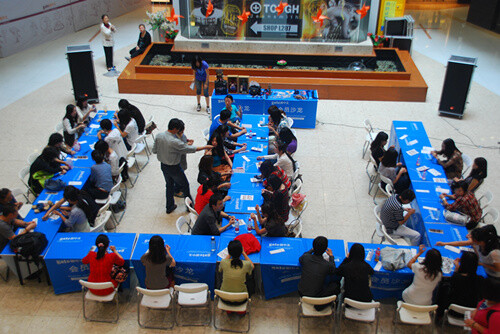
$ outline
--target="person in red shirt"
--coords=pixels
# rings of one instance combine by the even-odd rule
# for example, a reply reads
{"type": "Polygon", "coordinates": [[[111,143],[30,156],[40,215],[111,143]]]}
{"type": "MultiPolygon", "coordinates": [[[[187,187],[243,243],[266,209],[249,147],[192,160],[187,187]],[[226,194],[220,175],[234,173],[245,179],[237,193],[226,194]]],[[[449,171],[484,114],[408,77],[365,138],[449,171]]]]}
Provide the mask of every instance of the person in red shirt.
{"type": "MultiPolygon", "coordinates": [[[[82,260],[82,264],[89,264],[90,268],[90,274],[88,278],[88,282],[100,283],[107,282],[111,282],[116,288],[119,283],[111,278],[111,272],[114,264],[119,266],[123,266],[125,262],[122,256],[119,254],[114,246],[109,247],[112,253],[106,252],[109,245],[109,239],[105,234],[100,234],[96,239],[97,252],[91,249],[87,255],[82,260]]],[[[112,288],[99,290],[89,289],[93,294],[102,296],[107,295],[113,292],[112,288]]]]}
{"type": "MultiPolygon", "coordinates": [[[[217,182],[215,179],[209,178],[205,183],[199,186],[195,200],[195,204],[194,209],[199,215],[205,207],[209,202],[210,198],[214,193],[214,192],[218,192],[217,182]]],[[[223,203],[228,201],[232,198],[229,196],[224,196],[223,203]]],[[[226,218],[230,216],[222,211],[221,210],[221,217],[226,218]]]]}
{"type": "Polygon", "coordinates": [[[468,185],[464,180],[457,182],[455,182],[451,185],[454,195],[442,194],[439,197],[443,200],[443,204],[446,209],[450,211],[458,211],[470,217],[470,222],[466,224],[467,229],[471,230],[477,226],[482,216],[482,210],[478,202],[473,193],[468,191],[468,185]],[[455,202],[451,204],[447,202],[446,198],[450,198],[455,200],[455,202]]]}
{"type": "Polygon", "coordinates": [[[471,328],[473,334],[481,333],[483,334],[496,333],[500,333],[500,280],[493,278],[488,278],[485,283],[484,290],[485,298],[478,303],[476,310],[472,312],[470,319],[465,319],[465,326],[471,328]]]}
{"type": "Polygon", "coordinates": [[[291,182],[288,177],[284,170],[280,167],[279,166],[275,166],[273,162],[271,160],[267,160],[263,162],[259,168],[260,171],[264,180],[263,183],[264,187],[267,187],[268,178],[272,175],[276,175],[282,182],[285,186],[287,190],[289,190],[291,186],[291,182]]]}

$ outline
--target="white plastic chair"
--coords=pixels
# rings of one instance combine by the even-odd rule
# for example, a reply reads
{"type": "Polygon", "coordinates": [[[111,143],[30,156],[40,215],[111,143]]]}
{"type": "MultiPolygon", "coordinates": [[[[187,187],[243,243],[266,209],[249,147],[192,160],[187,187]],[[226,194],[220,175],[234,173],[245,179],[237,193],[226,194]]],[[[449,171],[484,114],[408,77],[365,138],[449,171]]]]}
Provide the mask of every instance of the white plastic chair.
{"type": "Polygon", "coordinates": [[[181,318],[181,313],[183,309],[195,309],[200,310],[206,309],[207,321],[203,322],[191,322],[186,325],[192,326],[201,326],[210,325],[211,321],[210,304],[210,291],[207,284],[203,283],[186,283],[174,286],[174,290],[177,309],[175,313],[175,321],[178,326],[185,326],[180,320],[181,318]]]}
{"type": "Polygon", "coordinates": [[[291,129],[294,123],[294,119],[290,117],[286,117],[286,121],[289,128],[291,129]]]}
{"type": "Polygon", "coordinates": [[[301,179],[300,178],[296,180],[295,181],[290,189],[290,191],[291,195],[295,194],[300,193],[301,189],[303,185],[303,183],[301,179]]]}
{"type": "Polygon", "coordinates": [[[410,245],[404,238],[397,236],[393,236],[389,235],[381,219],[380,214],[382,207],[385,202],[384,203],[378,204],[374,209],[374,213],[376,220],[376,226],[371,238],[371,243],[374,243],[374,239],[375,233],[378,237],[382,238],[381,239],[380,243],[383,244],[386,240],[392,245],[398,245],[396,239],[405,241],[404,245],[410,245]]]}
{"type": "Polygon", "coordinates": [[[129,170],[135,167],[136,171],[137,171],[136,176],[134,181],[132,181],[132,179],[129,174],[129,181],[132,187],[135,185],[139,176],[140,169],[137,163],[136,156],[135,158],[136,143],[134,143],[134,144],[128,152],[126,157],[127,161],[128,170],[129,170]]]}
{"type": "Polygon", "coordinates": [[[198,214],[194,208],[192,200],[188,197],[185,197],[185,204],[189,211],[189,212],[193,214],[197,217],[198,217],[198,214]]]}
{"type": "Polygon", "coordinates": [[[375,334],[378,330],[380,311],[380,303],[375,301],[369,302],[362,302],[347,298],[344,298],[342,305],[341,319],[347,319],[360,322],[371,323],[375,323],[376,325],[375,334]],[[346,308],[346,305],[351,306],[346,308]]]}
{"type": "Polygon", "coordinates": [[[213,305],[213,324],[216,330],[244,333],[249,331],[251,323],[250,312],[250,308],[251,300],[247,292],[235,293],[227,292],[216,289],[215,288],[214,293],[215,293],[213,305]],[[246,316],[248,320],[247,330],[239,331],[232,328],[226,328],[218,327],[216,313],[216,309],[227,312],[246,312],[246,316]],[[229,305],[224,301],[233,302],[245,302],[240,305],[229,305]]]}
{"type": "Polygon", "coordinates": [[[394,319],[394,334],[396,331],[396,325],[399,323],[410,325],[423,326],[431,326],[431,333],[434,328],[434,320],[435,312],[438,307],[437,305],[432,305],[424,306],[405,303],[402,301],[398,301],[394,319]]]}
{"type": "Polygon", "coordinates": [[[300,238],[302,237],[302,233],[303,227],[302,220],[299,218],[292,228],[291,231],[295,233],[295,238],[300,238]]]}
{"type": "Polygon", "coordinates": [[[490,207],[483,215],[483,216],[481,219],[484,224],[495,224],[499,219],[499,212],[497,209],[490,207]],[[491,217],[489,218],[486,221],[486,217],[491,217]]]}
{"type": "Polygon", "coordinates": [[[302,296],[298,304],[298,333],[300,334],[301,328],[301,318],[308,318],[327,317],[334,321],[335,319],[335,306],[334,304],[337,298],[336,294],[331,296],[318,298],[302,296]],[[319,305],[331,304],[332,304],[320,311],[317,311],[314,306],[319,305]]]}
{"type": "Polygon", "coordinates": [[[39,152],[35,152],[33,153],[32,153],[28,156],[27,161],[30,166],[36,159],[37,159],[40,154],[39,152]]]}
{"type": "Polygon", "coordinates": [[[128,191],[128,188],[126,182],[123,182],[123,179],[121,177],[121,173],[122,173],[124,169],[127,164],[128,163],[124,161],[119,167],[119,169],[118,173],[120,176],[121,182],[124,186],[124,193],[122,193],[122,196],[124,200],[126,200],[128,191]]]}
{"type": "Polygon", "coordinates": [[[442,325],[442,332],[444,331],[444,327],[447,321],[450,325],[454,326],[463,327],[464,327],[464,316],[466,312],[471,312],[471,313],[476,309],[474,308],[470,308],[462,306],[455,304],[451,304],[444,312],[443,320],[442,325]],[[453,311],[462,315],[462,317],[458,318],[449,314],[449,311],[453,311]]]}
{"type": "Polygon", "coordinates": [[[493,194],[491,191],[487,191],[477,199],[480,205],[481,209],[483,209],[483,211],[486,207],[492,203],[494,196],[493,198],[493,194]]]}
{"type": "Polygon", "coordinates": [[[176,227],[177,229],[179,234],[184,235],[190,235],[192,230],[192,228],[189,221],[183,216],[182,216],[178,218],[176,222],[176,227]]]}
{"type": "MultiPolygon", "coordinates": [[[[119,306],[118,301],[117,290],[111,282],[95,283],[88,282],[83,280],[79,280],[79,282],[82,286],[82,292],[83,314],[85,320],[88,321],[104,322],[117,323],[119,316],[119,306]],[[116,317],[111,320],[106,320],[88,317],[86,311],[86,301],[92,301],[102,303],[109,303],[114,301],[116,310],[116,317]],[[113,288],[113,292],[107,295],[102,296],[93,294],[89,289],[100,290],[108,289],[113,288]]],[[[94,315],[101,313],[101,311],[97,311],[94,315]]]]}
{"type": "Polygon", "coordinates": [[[37,196],[28,184],[28,182],[30,171],[30,166],[26,166],[19,171],[18,176],[21,181],[26,188],[26,192],[25,199],[26,197],[28,203],[32,203],[31,202],[29,199],[30,194],[31,194],[36,198],[37,196]]]}
{"type": "Polygon", "coordinates": [[[202,135],[204,139],[208,142],[210,135],[210,128],[207,128],[202,130],[202,135]]]}
{"type": "Polygon", "coordinates": [[[367,151],[369,151],[370,146],[374,139],[375,139],[376,135],[373,131],[373,128],[370,121],[366,118],[363,123],[364,127],[367,132],[367,133],[363,147],[362,154],[362,156],[363,160],[365,156],[367,151]]]}
{"type": "Polygon", "coordinates": [[[375,160],[371,154],[369,156],[369,160],[365,168],[366,173],[369,179],[369,183],[368,194],[370,194],[372,190],[374,185],[376,184],[379,177],[378,169],[377,164],[375,160]]]}
{"type": "MultiPolygon", "coordinates": [[[[117,183],[114,185],[110,191],[109,195],[107,199],[97,199],[95,200],[96,204],[103,205],[108,204],[109,206],[117,204],[118,201],[122,198],[123,198],[120,189],[122,178],[121,173],[118,177],[117,183]]],[[[115,226],[119,224],[121,221],[125,212],[125,210],[123,210],[119,219],[117,219],[114,213],[112,213],[112,217],[115,223],[115,226]]]]}
{"type": "Polygon", "coordinates": [[[134,151],[134,155],[142,153],[140,152],[145,152],[147,157],[147,161],[141,167],[139,166],[137,161],[137,157],[136,156],[136,161],[137,167],[139,171],[142,171],[149,162],[150,158],[146,143],[146,136],[142,133],[135,141],[136,146],[134,151]]]}
{"type": "Polygon", "coordinates": [[[58,123],[55,127],[55,132],[58,132],[59,133],[63,131],[64,127],[63,123],[62,122],[58,123]]]}
{"type": "Polygon", "coordinates": [[[111,211],[105,211],[104,214],[101,215],[96,217],[94,225],[94,227],[91,227],[90,232],[105,232],[105,229],[106,225],[111,217],[112,214],[111,211]]]}
{"type": "MultiPolygon", "coordinates": [[[[170,289],[153,290],[145,289],[140,287],[136,287],[139,296],[141,296],[140,300],[138,303],[138,323],[141,328],[162,329],[172,329],[174,326],[174,311],[170,289]],[[171,317],[170,326],[152,326],[148,324],[159,318],[155,318],[146,322],[141,322],[141,308],[145,308],[147,310],[165,310],[165,315],[170,309],[171,313],[171,317]]],[[[162,317],[162,323],[164,323],[164,317],[162,317]]]]}
{"type": "Polygon", "coordinates": [[[373,197],[373,200],[375,204],[377,204],[376,199],[377,193],[378,195],[379,190],[387,197],[393,196],[394,192],[394,186],[392,180],[388,178],[381,174],[379,174],[380,181],[378,185],[378,187],[373,197]],[[385,187],[382,186],[382,183],[385,183],[385,187]],[[386,186],[389,185],[389,187],[386,186]]]}
{"type": "Polygon", "coordinates": [[[464,167],[462,171],[462,176],[465,180],[467,173],[471,167],[473,163],[473,159],[469,156],[465,154],[462,153],[462,158],[464,167]]]}

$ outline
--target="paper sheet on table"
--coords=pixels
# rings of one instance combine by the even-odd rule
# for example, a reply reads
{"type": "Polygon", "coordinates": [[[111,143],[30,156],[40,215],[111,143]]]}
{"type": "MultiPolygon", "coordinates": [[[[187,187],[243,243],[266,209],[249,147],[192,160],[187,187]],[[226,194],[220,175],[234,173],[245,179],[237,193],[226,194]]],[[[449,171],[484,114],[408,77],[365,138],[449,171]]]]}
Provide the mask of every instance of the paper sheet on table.
{"type": "Polygon", "coordinates": [[[250,160],[249,158],[244,155],[241,157],[247,162],[251,161],[250,160]]]}
{"type": "Polygon", "coordinates": [[[374,271],[380,271],[380,270],[382,267],[382,261],[378,261],[374,268],[374,271]]]}
{"type": "Polygon", "coordinates": [[[87,141],[79,141],[79,144],[83,144],[87,143],[87,141]]]}
{"type": "Polygon", "coordinates": [[[263,148],[259,147],[252,147],[251,149],[252,151],[261,152],[263,151],[263,148]]]}
{"type": "Polygon", "coordinates": [[[245,201],[253,201],[254,197],[253,195],[243,195],[243,193],[240,197],[241,200],[243,201],[247,200],[245,201]]]}
{"type": "Polygon", "coordinates": [[[249,180],[253,183],[260,183],[258,182],[262,181],[256,178],[252,178],[249,180]]]}
{"type": "Polygon", "coordinates": [[[429,210],[438,211],[438,209],[433,207],[426,206],[422,206],[423,208],[429,210]]]}
{"type": "Polygon", "coordinates": [[[394,129],[399,130],[405,130],[408,128],[406,127],[397,127],[394,129]]]}
{"type": "Polygon", "coordinates": [[[276,254],[280,253],[285,252],[285,249],[283,248],[281,248],[279,249],[272,250],[268,253],[272,254],[276,254]]]}
{"type": "Polygon", "coordinates": [[[410,150],[406,152],[409,156],[413,156],[417,154],[418,154],[418,150],[417,152],[415,149],[411,149],[413,150],[410,150]]]}
{"type": "Polygon", "coordinates": [[[240,126],[245,128],[250,129],[252,128],[252,124],[241,124],[240,126]]]}
{"type": "Polygon", "coordinates": [[[69,184],[67,185],[74,186],[80,185],[83,183],[80,181],[71,181],[67,183],[69,184]]]}
{"type": "Polygon", "coordinates": [[[422,193],[428,193],[431,191],[424,189],[415,189],[415,192],[422,193]]]}
{"type": "Polygon", "coordinates": [[[441,173],[435,169],[433,168],[432,168],[427,171],[433,175],[433,176],[437,176],[441,175],[441,173]]]}
{"type": "Polygon", "coordinates": [[[434,189],[436,189],[436,192],[440,193],[444,193],[449,194],[450,192],[450,190],[448,189],[442,188],[439,186],[438,186],[434,189]]]}
{"type": "Polygon", "coordinates": [[[100,127],[100,125],[98,124],[90,124],[89,128],[95,129],[99,129],[100,127]]]}
{"type": "Polygon", "coordinates": [[[224,259],[229,255],[227,247],[225,248],[218,253],[218,257],[221,257],[219,258],[224,259]]]}
{"type": "Polygon", "coordinates": [[[429,153],[435,150],[431,147],[425,146],[423,146],[421,150],[421,153],[424,154],[431,154],[429,153]]]}
{"type": "Polygon", "coordinates": [[[255,207],[247,207],[247,210],[250,211],[255,211],[255,207]]]}
{"type": "Polygon", "coordinates": [[[438,183],[447,183],[447,182],[446,178],[433,178],[433,182],[438,183]]]}
{"type": "Polygon", "coordinates": [[[461,252],[459,248],[453,246],[447,245],[443,247],[448,250],[449,250],[458,254],[460,254],[460,252],[461,252]]]}
{"type": "Polygon", "coordinates": [[[416,140],[413,140],[409,142],[408,141],[408,146],[411,146],[418,143],[418,140],[414,139],[416,140]]]}
{"type": "Polygon", "coordinates": [[[403,140],[407,138],[409,136],[406,134],[398,138],[401,140],[403,140]]]}
{"type": "Polygon", "coordinates": [[[413,248],[411,250],[412,257],[415,257],[417,254],[417,250],[413,248]]]}
{"type": "Polygon", "coordinates": [[[428,168],[430,167],[425,166],[421,166],[415,169],[420,172],[430,169],[428,168]]]}
{"type": "Polygon", "coordinates": [[[244,173],[244,168],[242,167],[238,167],[234,169],[233,168],[233,173],[244,173]]]}

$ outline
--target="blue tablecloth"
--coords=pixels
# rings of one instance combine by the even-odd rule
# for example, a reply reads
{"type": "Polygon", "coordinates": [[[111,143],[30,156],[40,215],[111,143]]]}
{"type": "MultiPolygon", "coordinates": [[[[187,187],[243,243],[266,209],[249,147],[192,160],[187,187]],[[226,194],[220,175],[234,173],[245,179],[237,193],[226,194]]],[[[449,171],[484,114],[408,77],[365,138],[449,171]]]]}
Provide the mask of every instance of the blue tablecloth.
{"type": "MultiPolygon", "coordinates": [[[[301,271],[299,259],[302,254],[312,248],[312,243],[313,239],[289,238],[272,238],[262,237],[261,262],[261,270],[264,289],[266,299],[272,298],[297,291],[301,275],[301,271]],[[283,249],[286,251],[278,253],[271,254],[270,251],[278,250],[283,249]]],[[[328,247],[331,248],[337,265],[345,258],[345,244],[343,240],[329,240],[328,247]]]]}
{"type": "Polygon", "coordinates": [[[262,182],[251,182],[251,179],[255,177],[257,174],[238,173],[234,173],[231,177],[231,185],[230,189],[234,191],[239,191],[243,192],[245,191],[249,191],[253,193],[258,192],[260,193],[263,188],[264,188],[262,182]]]}
{"type": "MultiPolygon", "coordinates": [[[[90,168],[74,168],[69,170],[66,174],[62,175],[60,174],[53,179],[62,179],[67,185],[72,185],[81,190],[90,175],[90,168]]],[[[63,198],[63,190],[56,192],[48,191],[44,189],[37,198],[36,202],[50,200],[54,203],[62,198],[63,198]]]]}
{"type": "MultiPolygon", "coordinates": [[[[234,240],[235,236],[233,235],[226,234],[224,233],[220,238],[220,242],[218,246],[219,246],[217,250],[217,254],[225,249],[228,245],[230,241],[234,240]]],[[[251,261],[255,264],[259,264],[260,262],[260,252],[256,252],[258,253],[253,253],[249,255],[248,255],[251,261]]],[[[247,233],[246,230],[240,230],[240,234],[247,233]]],[[[260,236],[256,236],[257,240],[261,243],[261,238],[260,236]]],[[[219,256],[217,256],[217,262],[220,262],[222,258],[219,256]]],[[[243,254],[240,259],[244,259],[243,254]]]]}
{"type": "Polygon", "coordinates": [[[435,246],[436,242],[441,241],[447,242],[462,241],[466,241],[468,232],[466,228],[463,226],[454,225],[450,224],[428,223],[426,221],[425,225],[428,241],[431,247],[435,246]]]}
{"type": "Polygon", "coordinates": [[[252,156],[247,154],[251,152],[241,154],[237,154],[234,158],[233,163],[233,173],[244,173],[254,175],[261,175],[259,168],[262,161],[257,161],[256,159],[257,155],[252,156]],[[246,161],[243,156],[247,157],[251,161],[246,161]]]}
{"type": "Polygon", "coordinates": [[[271,94],[265,99],[264,110],[267,111],[270,106],[275,105],[284,111],[288,117],[294,119],[293,128],[315,128],[316,123],[316,119],[318,99],[318,94],[316,90],[298,90],[302,95],[308,98],[304,100],[294,98],[294,90],[273,89],[271,94]]]}
{"type": "MultiPolygon", "coordinates": [[[[99,233],[59,233],[54,238],[47,253],[44,258],[51,280],[54,290],[56,294],[81,291],[81,286],[78,281],[81,279],[86,280],[90,272],[89,267],[81,262],[82,258],[86,256],[93,245],[99,233]]],[[[131,255],[134,248],[136,237],[136,233],[108,233],[110,244],[115,246],[117,250],[127,263],[130,264],[131,255]]]]}
{"type": "MultiPolygon", "coordinates": [[[[228,213],[233,216],[237,219],[239,220],[243,220],[244,224],[240,224],[240,232],[238,233],[237,234],[233,226],[231,226],[222,233],[221,235],[230,237],[234,239],[237,235],[248,233],[247,226],[250,216],[250,214],[248,213],[241,214],[237,213],[228,213]]],[[[255,236],[257,237],[258,236],[254,229],[254,223],[252,219],[251,221],[251,225],[252,229],[251,233],[255,236]]],[[[228,219],[224,218],[223,217],[222,224],[220,225],[224,226],[229,222],[228,219]]],[[[260,224],[259,227],[261,227],[260,224]]]]}
{"type": "MultiPolygon", "coordinates": [[[[249,94],[231,94],[233,98],[233,103],[238,109],[241,105],[243,114],[262,114],[267,113],[267,109],[264,110],[265,95],[256,96],[252,96],[249,94]]],[[[220,112],[225,106],[224,99],[226,95],[216,95],[214,90],[211,97],[212,113],[212,118],[220,114],[220,112]]]]}
{"type": "Polygon", "coordinates": [[[255,205],[262,205],[263,201],[262,195],[260,190],[251,190],[249,189],[244,191],[234,190],[231,187],[227,195],[231,197],[231,201],[226,202],[225,208],[225,212],[230,213],[255,213],[255,205]],[[244,196],[252,196],[246,198],[244,196]]]}

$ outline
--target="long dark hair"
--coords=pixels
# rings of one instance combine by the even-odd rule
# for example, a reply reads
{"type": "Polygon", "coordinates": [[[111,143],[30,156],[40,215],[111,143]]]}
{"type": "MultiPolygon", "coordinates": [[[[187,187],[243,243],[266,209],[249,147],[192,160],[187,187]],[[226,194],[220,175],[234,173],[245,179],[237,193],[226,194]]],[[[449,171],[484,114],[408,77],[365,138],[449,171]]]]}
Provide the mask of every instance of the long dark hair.
{"type": "Polygon", "coordinates": [[[212,149],[214,150],[211,151],[220,157],[224,157],[224,148],[223,139],[221,133],[218,131],[214,131],[214,132],[210,137],[208,143],[208,145],[212,145],[213,140],[215,137],[216,141],[216,146],[212,149]]]}
{"type": "Polygon", "coordinates": [[[132,105],[128,102],[129,101],[125,99],[121,99],[118,103],[118,107],[121,109],[130,109],[128,108],[132,105]]]}
{"type": "Polygon", "coordinates": [[[106,249],[108,248],[109,244],[109,239],[105,234],[101,234],[96,238],[95,245],[96,245],[98,250],[97,253],[96,259],[98,260],[104,257],[106,253],[106,249]]]}
{"type": "Polygon", "coordinates": [[[69,120],[71,127],[74,127],[77,122],[77,116],[74,117],[70,114],[72,114],[75,108],[76,107],[72,104],[68,104],[66,107],[66,112],[64,118],[63,116],[63,121],[66,117],[69,120]]]}
{"type": "Polygon", "coordinates": [[[275,167],[273,163],[269,160],[264,160],[259,168],[259,169],[262,174],[264,178],[268,178],[271,174],[271,173],[275,171],[276,168],[275,167]]]}
{"type": "Polygon", "coordinates": [[[288,145],[286,143],[279,141],[277,143],[277,148],[279,152],[283,152],[290,160],[292,163],[293,170],[295,173],[296,167],[296,162],[288,152],[287,149],[288,145]]]}
{"type": "Polygon", "coordinates": [[[500,249],[500,244],[498,238],[497,232],[495,226],[491,224],[472,230],[471,233],[472,239],[481,242],[485,242],[485,248],[481,247],[481,252],[485,257],[492,251],[496,249],[500,249]]]}
{"type": "Polygon", "coordinates": [[[200,194],[204,195],[208,192],[206,191],[213,189],[216,185],[216,180],[215,182],[214,178],[210,177],[204,184],[203,182],[202,189],[202,193],[200,194]]]}
{"type": "Polygon", "coordinates": [[[427,252],[424,260],[422,264],[423,264],[423,269],[426,275],[424,276],[428,279],[433,280],[437,277],[440,272],[441,274],[442,262],[442,257],[440,252],[436,249],[432,248],[427,252]]]}
{"type": "Polygon", "coordinates": [[[263,203],[261,207],[262,214],[268,215],[267,216],[267,222],[271,221],[272,220],[278,223],[282,221],[278,218],[278,217],[277,213],[273,204],[270,204],[272,203],[267,201],[263,203]]]}
{"type": "Polygon", "coordinates": [[[268,112],[270,116],[269,116],[275,125],[276,126],[278,126],[281,121],[282,117],[282,112],[279,108],[274,105],[270,107],[269,106],[268,112]]]}
{"type": "Polygon", "coordinates": [[[477,157],[479,158],[475,158],[474,163],[476,164],[477,168],[472,168],[472,169],[469,176],[474,178],[483,179],[487,177],[487,163],[486,159],[482,157],[477,157]]]}
{"type": "Polygon", "coordinates": [[[51,134],[48,141],[48,145],[46,146],[50,146],[55,147],[57,144],[62,143],[63,143],[63,136],[59,133],[55,133],[51,134]]]}
{"type": "Polygon", "coordinates": [[[54,161],[54,159],[58,158],[60,154],[60,152],[58,148],[51,146],[47,146],[49,147],[45,147],[41,155],[42,158],[45,162],[50,163],[54,161]]]}
{"type": "Polygon", "coordinates": [[[199,172],[206,172],[204,173],[210,174],[212,173],[213,161],[213,156],[209,155],[206,155],[201,158],[198,166],[199,170],[199,172]]]}
{"type": "Polygon", "coordinates": [[[87,218],[88,221],[91,222],[93,217],[92,210],[89,203],[85,201],[85,200],[82,196],[80,190],[73,186],[67,186],[64,188],[63,197],[68,200],[75,201],[77,201],[76,206],[82,210],[87,218]]]}
{"type": "Polygon", "coordinates": [[[349,261],[353,261],[364,262],[365,256],[365,251],[364,246],[358,243],[354,243],[351,247],[349,251],[349,261]]]}
{"type": "Polygon", "coordinates": [[[164,241],[162,237],[158,235],[153,235],[155,236],[152,236],[149,242],[149,251],[146,256],[149,261],[155,264],[161,264],[165,262],[167,258],[167,253],[165,248],[164,241]]]}
{"type": "Polygon", "coordinates": [[[389,137],[388,134],[382,131],[380,132],[379,132],[373,141],[370,147],[371,152],[372,151],[379,147],[381,147],[382,142],[387,141],[389,137]]]}
{"type": "Polygon", "coordinates": [[[291,140],[296,140],[297,142],[297,139],[289,127],[283,127],[279,132],[279,140],[287,144],[288,145],[293,141],[291,140]]]}
{"type": "Polygon", "coordinates": [[[203,61],[200,55],[196,55],[193,59],[191,65],[193,70],[201,69],[202,67],[202,63],[203,61]],[[199,63],[199,66],[196,65],[196,63],[199,63]]]}
{"type": "Polygon", "coordinates": [[[466,251],[464,253],[463,251],[460,260],[460,264],[458,269],[458,273],[465,274],[470,277],[474,277],[476,275],[478,264],[478,257],[475,253],[466,251]]]}
{"type": "Polygon", "coordinates": [[[444,149],[439,152],[449,159],[453,156],[454,152],[456,151],[460,152],[456,146],[454,141],[450,138],[448,138],[443,141],[444,149]]]}
{"type": "Polygon", "coordinates": [[[127,125],[128,125],[132,118],[129,110],[127,109],[123,109],[118,112],[118,116],[120,128],[123,131],[127,125]]]}
{"type": "Polygon", "coordinates": [[[82,110],[83,110],[83,103],[87,101],[88,101],[88,96],[86,95],[81,95],[77,97],[76,105],[82,110]]]}
{"type": "Polygon", "coordinates": [[[389,148],[384,154],[382,159],[381,162],[382,163],[384,167],[394,167],[396,166],[398,157],[398,152],[394,149],[396,148],[389,148]]]}
{"type": "Polygon", "coordinates": [[[240,258],[241,255],[243,251],[242,243],[238,240],[233,240],[231,241],[230,241],[227,247],[228,248],[228,252],[232,259],[231,260],[231,267],[236,268],[242,268],[243,264],[240,258]]]}

